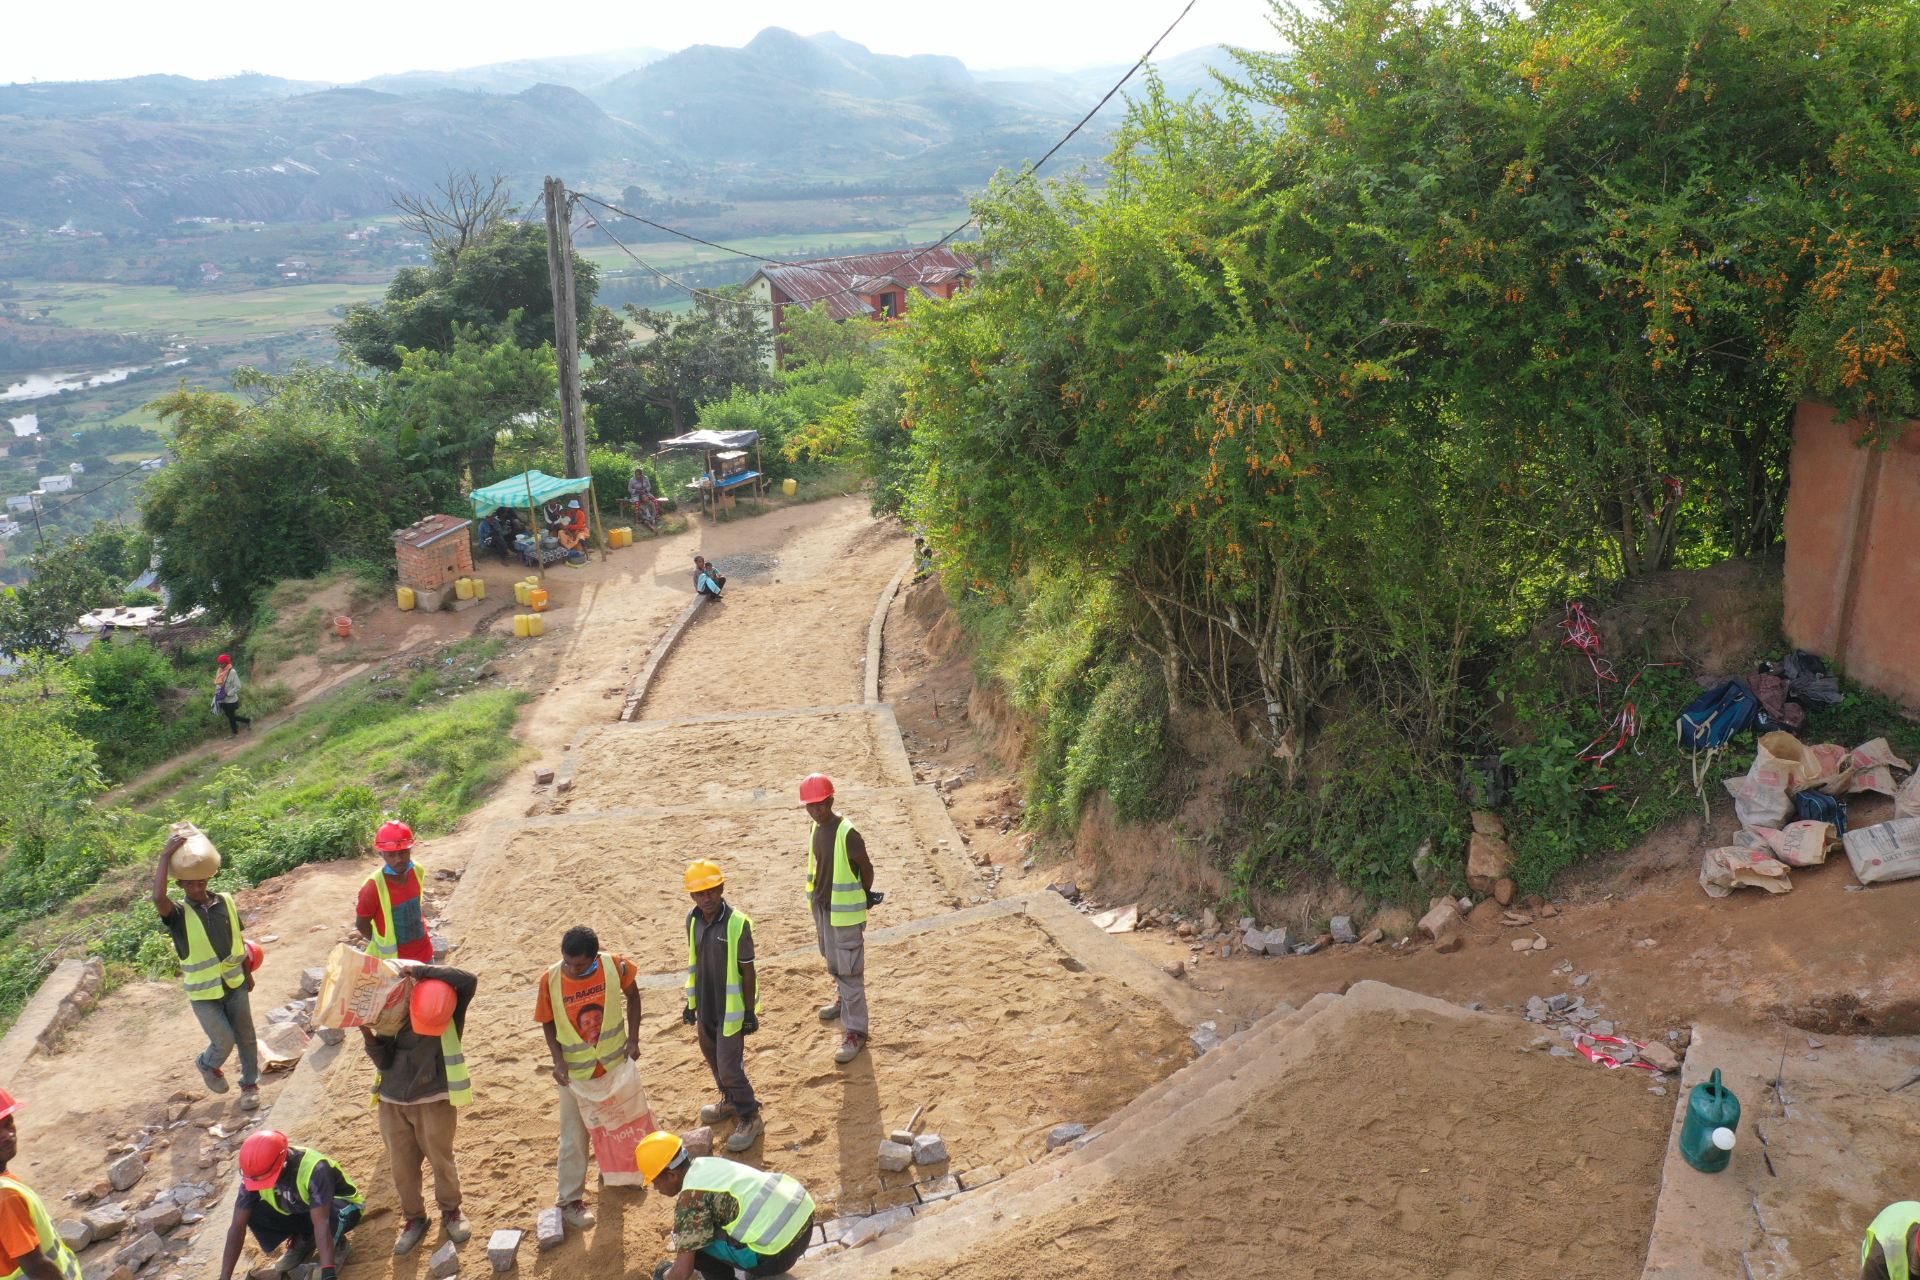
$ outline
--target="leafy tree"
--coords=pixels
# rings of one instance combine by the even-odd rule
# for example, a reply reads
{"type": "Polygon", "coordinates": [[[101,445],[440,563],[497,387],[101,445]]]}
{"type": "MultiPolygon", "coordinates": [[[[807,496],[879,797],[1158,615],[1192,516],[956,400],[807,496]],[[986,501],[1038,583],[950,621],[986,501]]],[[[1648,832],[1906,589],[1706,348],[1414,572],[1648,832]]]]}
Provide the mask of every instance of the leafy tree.
{"type": "Polygon", "coordinates": [[[114,584],[124,584],[138,577],[148,569],[152,547],[151,538],[138,528],[97,521],[82,541],[87,561],[114,584]]]}
{"type": "Polygon", "coordinates": [[[37,866],[73,841],[92,842],[97,838],[102,823],[91,802],[105,786],[90,743],[72,727],[75,715],[91,709],[71,688],[61,663],[45,655],[28,657],[16,678],[0,691],[6,705],[6,732],[0,734],[0,847],[8,851],[7,874],[37,866]]]}
{"type": "Polygon", "coordinates": [[[532,349],[518,346],[511,337],[518,313],[499,326],[497,339],[457,324],[451,351],[401,349],[402,367],[386,379],[388,398],[380,418],[393,432],[399,459],[438,509],[455,509],[459,504],[462,482],[475,484],[492,470],[497,436],[527,415],[552,415],[558,375],[551,343],[532,349]]]}
{"type": "Polygon", "coordinates": [[[73,718],[74,729],[94,744],[104,769],[116,776],[124,776],[126,761],[145,758],[147,748],[163,735],[165,700],[179,678],[169,657],[142,639],[119,641],[107,632],[68,663],[69,685],[76,695],[78,709],[73,718]]]}
{"type": "Polygon", "coordinates": [[[40,548],[29,560],[31,580],[0,595],[0,651],[17,656],[35,652],[54,654],[66,651],[66,633],[74,629],[81,615],[112,603],[117,595],[116,582],[98,568],[86,537],[40,548]]]}
{"type": "Polygon", "coordinates": [[[690,314],[626,306],[628,317],[653,336],[643,343],[621,348],[596,365],[594,382],[588,393],[601,423],[629,422],[650,410],[664,418],[669,433],[676,436],[690,427],[696,405],[729,397],[737,388],[754,391],[772,387],[773,380],[764,367],[770,343],[751,305],[711,294],[696,295],[690,314]]]}

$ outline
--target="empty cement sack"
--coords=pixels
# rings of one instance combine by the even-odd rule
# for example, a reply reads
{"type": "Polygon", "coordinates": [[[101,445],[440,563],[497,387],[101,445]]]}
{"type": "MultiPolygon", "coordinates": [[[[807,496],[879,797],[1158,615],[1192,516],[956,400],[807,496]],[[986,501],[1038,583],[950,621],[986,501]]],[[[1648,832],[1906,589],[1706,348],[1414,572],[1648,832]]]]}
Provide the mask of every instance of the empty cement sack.
{"type": "Polygon", "coordinates": [[[1790,823],[1782,829],[1759,827],[1750,828],[1741,834],[1747,838],[1750,847],[1758,848],[1764,845],[1763,851],[1791,866],[1802,867],[1824,864],[1829,852],[1838,845],[1833,824],[1825,821],[1803,820],[1790,823]]]}
{"type": "Polygon", "coordinates": [[[1737,819],[1743,827],[1781,828],[1793,817],[1795,811],[1791,793],[1819,781],[1827,772],[1827,767],[1817,754],[1789,733],[1778,731],[1763,735],[1759,741],[1755,760],[1745,776],[1725,780],[1725,786],[1734,799],[1737,819]]]}
{"type": "Polygon", "coordinates": [[[640,1141],[658,1128],[643,1085],[631,1059],[624,1059],[600,1077],[585,1081],[575,1080],[570,1084],[592,1143],[596,1163],[605,1182],[614,1185],[645,1185],[635,1154],[640,1141]]]}
{"type": "Polygon", "coordinates": [[[1905,781],[1894,793],[1894,818],[1898,819],[1920,817],[1920,772],[1916,772],[1905,781]]]}
{"type": "Polygon", "coordinates": [[[313,1026],[340,1029],[368,1026],[381,1036],[397,1033],[407,1016],[411,982],[391,964],[341,943],[329,954],[312,1021],[313,1026]]]}
{"type": "Polygon", "coordinates": [[[1891,769],[1911,770],[1909,764],[1893,754],[1890,744],[1884,737],[1874,739],[1852,750],[1850,762],[1853,772],[1848,790],[1852,792],[1875,791],[1890,795],[1897,794],[1891,769]]]}
{"type": "Polygon", "coordinates": [[[1734,888],[1748,886],[1763,888],[1771,893],[1788,893],[1792,888],[1788,866],[1761,850],[1728,846],[1710,850],[1704,855],[1700,875],[1701,886],[1709,896],[1720,898],[1729,896],[1734,888]]]}
{"type": "Polygon", "coordinates": [[[1842,841],[1855,876],[1861,884],[1895,881],[1920,876],[1920,818],[1901,818],[1847,832],[1842,841]]]}

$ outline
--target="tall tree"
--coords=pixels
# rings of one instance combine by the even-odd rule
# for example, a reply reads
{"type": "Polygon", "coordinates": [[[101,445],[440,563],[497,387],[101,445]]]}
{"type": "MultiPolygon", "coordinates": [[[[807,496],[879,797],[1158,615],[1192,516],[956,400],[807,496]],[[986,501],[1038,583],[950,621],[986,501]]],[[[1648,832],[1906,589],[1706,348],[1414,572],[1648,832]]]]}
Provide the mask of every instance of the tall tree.
{"type": "Polygon", "coordinates": [[[487,180],[474,171],[449,172],[445,182],[437,186],[433,194],[403,194],[394,200],[402,227],[427,237],[433,248],[456,262],[463,252],[482,237],[496,223],[516,211],[505,177],[497,173],[487,180]]]}
{"type": "Polygon", "coordinates": [[[696,405],[727,398],[737,389],[760,390],[774,385],[765,365],[771,344],[751,304],[707,293],[696,295],[692,312],[682,313],[626,306],[627,315],[651,338],[614,351],[596,363],[587,398],[596,408],[604,430],[611,422],[636,418],[649,411],[662,417],[669,432],[676,436],[691,426],[696,405]]]}
{"type": "Polygon", "coordinates": [[[66,633],[74,630],[81,615],[114,602],[121,585],[99,567],[91,538],[83,537],[40,548],[29,560],[31,581],[0,594],[0,651],[15,656],[36,652],[56,654],[67,650],[66,633]]]}

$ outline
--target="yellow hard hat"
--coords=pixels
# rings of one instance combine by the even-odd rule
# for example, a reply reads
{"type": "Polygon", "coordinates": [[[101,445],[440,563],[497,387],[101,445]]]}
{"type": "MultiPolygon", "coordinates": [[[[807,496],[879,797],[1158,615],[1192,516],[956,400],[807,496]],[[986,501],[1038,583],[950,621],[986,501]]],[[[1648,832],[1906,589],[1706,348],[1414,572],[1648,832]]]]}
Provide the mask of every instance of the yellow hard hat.
{"type": "Polygon", "coordinates": [[[680,1138],[675,1134],[663,1130],[650,1133],[638,1143],[635,1154],[637,1165],[645,1183],[650,1184],[673,1163],[683,1146],[680,1138]]]}
{"type": "Polygon", "coordinates": [[[701,859],[690,863],[686,871],[685,880],[686,889],[690,892],[697,892],[717,887],[724,883],[724,877],[717,863],[707,859],[701,859]]]}

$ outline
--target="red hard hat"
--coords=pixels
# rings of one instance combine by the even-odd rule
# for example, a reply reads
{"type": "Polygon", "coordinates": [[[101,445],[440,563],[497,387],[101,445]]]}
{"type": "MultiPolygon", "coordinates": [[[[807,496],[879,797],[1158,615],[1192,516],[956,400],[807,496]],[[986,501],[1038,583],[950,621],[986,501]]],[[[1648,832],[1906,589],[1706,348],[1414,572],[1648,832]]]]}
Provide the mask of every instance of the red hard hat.
{"type": "Polygon", "coordinates": [[[425,979],[415,983],[410,998],[410,1020],[415,1034],[432,1037],[442,1035],[451,1024],[457,1004],[457,994],[448,982],[437,979],[425,979]]]}
{"type": "Polygon", "coordinates": [[[277,1130],[262,1130],[246,1138],[240,1147],[239,1162],[246,1190],[257,1191],[273,1185],[278,1179],[287,1160],[289,1143],[285,1134],[277,1130]]]}
{"type": "Polygon", "coordinates": [[[800,798],[803,804],[809,804],[830,799],[835,795],[834,787],[830,778],[823,774],[815,773],[805,778],[800,785],[800,798]]]}
{"type": "Polygon", "coordinates": [[[377,850],[385,852],[409,850],[414,845],[414,836],[410,826],[403,822],[391,821],[383,825],[377,834],[375,842],[377,850]]]}
{"type": "Polygon", "coordinates": [[[247,938],[244,942],[246,955],[243,965],[245,972],[251,973],[259,969],[264,962],[265,954],[263,947],[259,943],[247,938]]]}
{"type": "Polygon", "coordinates": [[[17,1100],[4,1088],[0,1088],[0,1120],[21,1109],[23,1104],[17,1100]]]}

